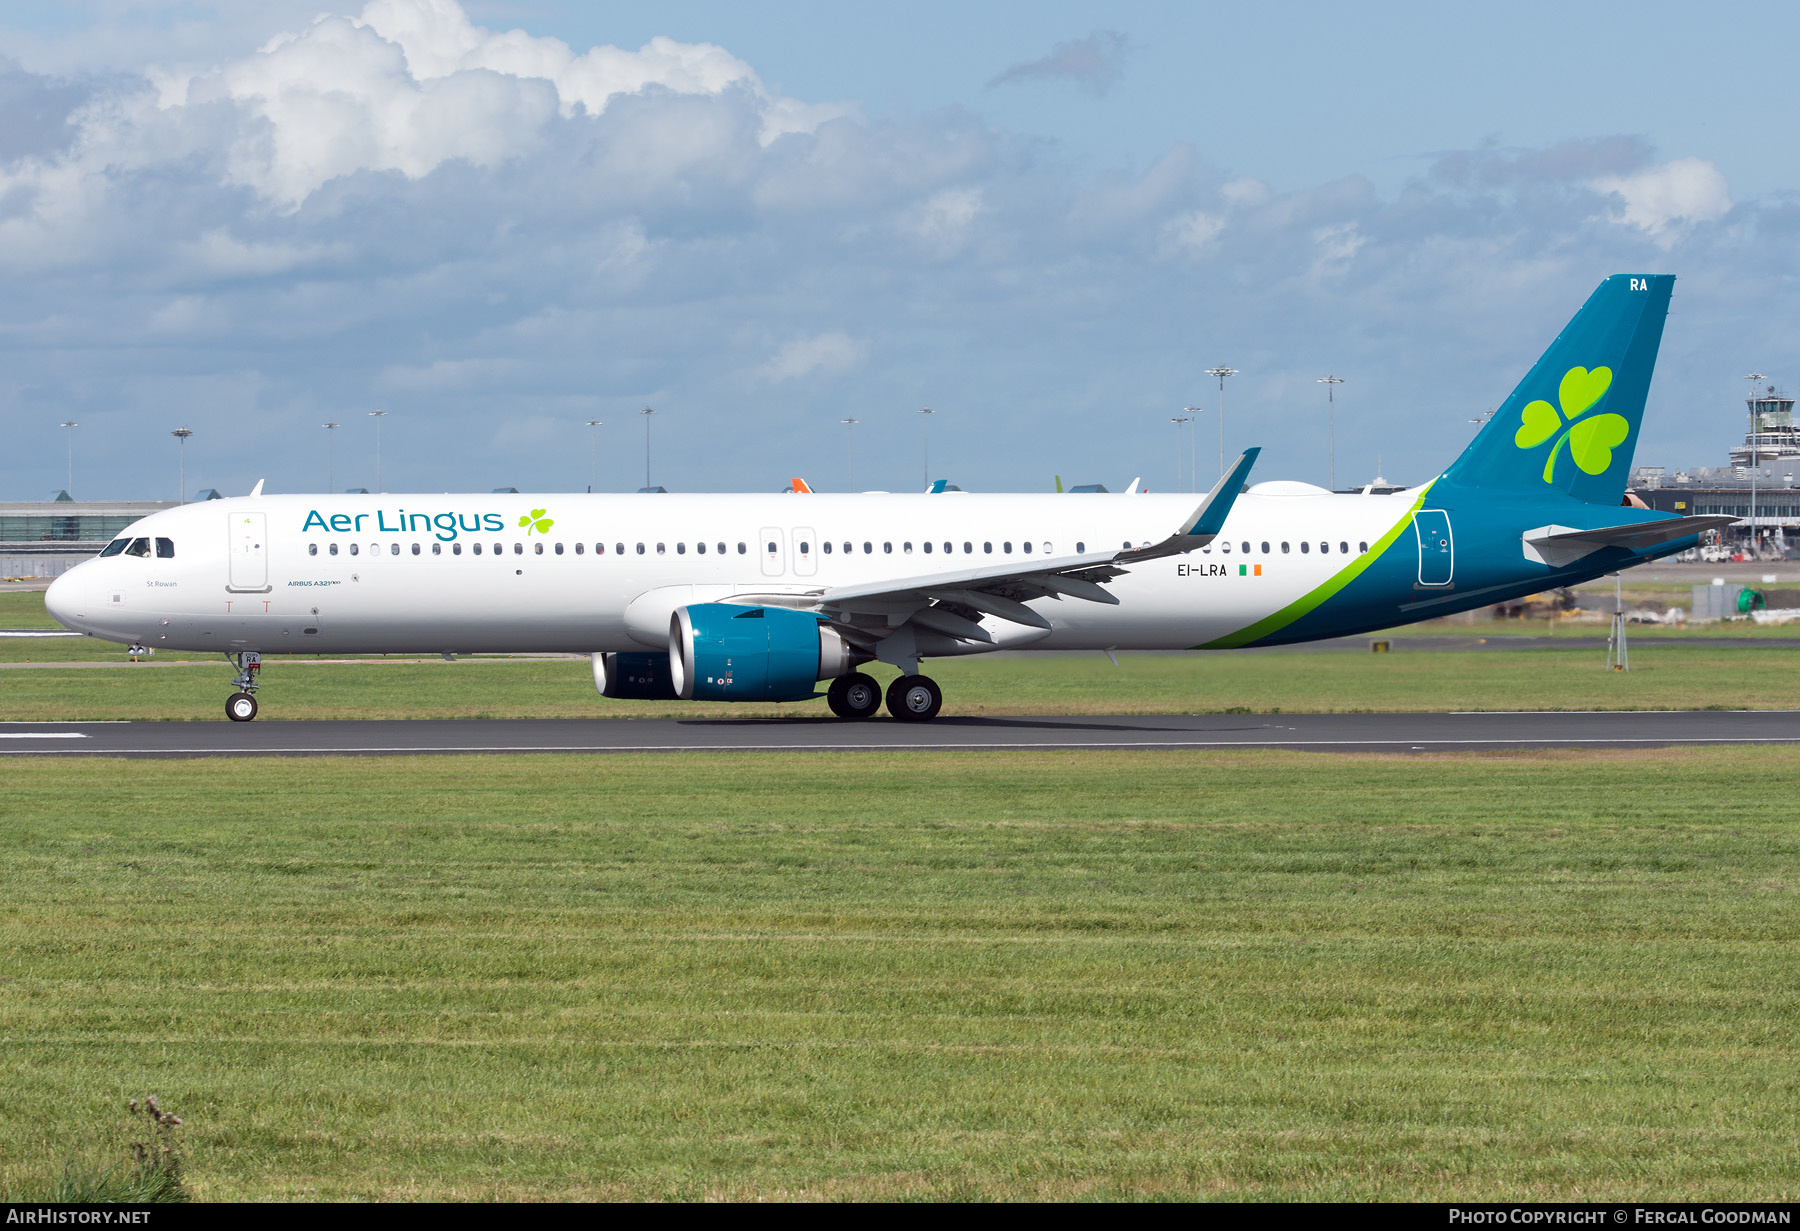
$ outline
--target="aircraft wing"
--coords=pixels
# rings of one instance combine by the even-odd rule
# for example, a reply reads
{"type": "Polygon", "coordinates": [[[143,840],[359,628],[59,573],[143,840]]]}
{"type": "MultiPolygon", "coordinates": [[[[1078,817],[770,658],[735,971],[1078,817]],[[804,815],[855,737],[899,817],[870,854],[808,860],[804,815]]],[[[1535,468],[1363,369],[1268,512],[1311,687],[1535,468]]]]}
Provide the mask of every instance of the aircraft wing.
{"type": "Polygon", "coordinates": [[[908,626],[969,642],[992,643],[993,638],[978,622],[984,614],[1036,629],[1050,630],[1050,620],[1025,604],[1038,598],[1070,598],[1115,605],[1119,600],[1100,584],[1128,572],[1132,564],[1184,553],[1211,544],[1225,521],[1260,450],[1246,450],[1237,463],[1167,538],[1148,546],[1102,554],[1027,559],[853,586],[834,587],[804,595],[736,595],[732,602],[764,601],[809,607],[830,614],[847,632],[872,644],[908,626]]]}

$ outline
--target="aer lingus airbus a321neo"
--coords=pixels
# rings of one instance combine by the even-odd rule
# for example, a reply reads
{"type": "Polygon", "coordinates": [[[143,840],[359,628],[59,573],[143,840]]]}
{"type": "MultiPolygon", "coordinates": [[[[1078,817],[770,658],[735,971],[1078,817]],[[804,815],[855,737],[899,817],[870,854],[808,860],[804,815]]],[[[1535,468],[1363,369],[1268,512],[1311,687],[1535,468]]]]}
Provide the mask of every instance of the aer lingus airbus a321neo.
{"type": "Polygon", "coordinates": [[[1245,484],[1258,450],[1248,450],[1204,499],[1174,494],[466,495],[252,496],[185,506],[148,516],[51,586],[46,605],[66,627],[124,644],[226,654],[238,668],[226,709],[231,720],[252,720],[264,657],[280,653],[575,652],[589,654],[604,697],[717,701],[798,701],[824,694],[839,717],[870,718],[883,704],[882,688],[859,667],[876,660],[900,670],[884,697],[893,718],[920,722],[938,715],[943,697],[920,660],[1001,650],[1224,649],[1298,642],[1391,627],[1582,581],[1687,548],[1729,517],[1677,517],[1621,504],[1674,280],[1667,274],[1607,278],[1459,458],[1435,480],[1401,492],[1334,493],[1298,481],[1245,484]]]}

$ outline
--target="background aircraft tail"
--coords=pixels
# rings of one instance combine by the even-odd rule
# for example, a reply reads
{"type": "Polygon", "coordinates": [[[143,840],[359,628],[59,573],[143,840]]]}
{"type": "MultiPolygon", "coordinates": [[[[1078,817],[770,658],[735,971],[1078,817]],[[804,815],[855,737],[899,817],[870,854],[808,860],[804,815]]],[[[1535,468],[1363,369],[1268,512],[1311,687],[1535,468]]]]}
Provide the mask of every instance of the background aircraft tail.
{"type": "Polygon", "coordinates": [[[1440,481],[1454,486],[1546,495],[1554,493],[1590,504],[1618,505],[1625,489],[1674,282],[1674,275],[1616,275],[1605,279],[1440,481]]]}

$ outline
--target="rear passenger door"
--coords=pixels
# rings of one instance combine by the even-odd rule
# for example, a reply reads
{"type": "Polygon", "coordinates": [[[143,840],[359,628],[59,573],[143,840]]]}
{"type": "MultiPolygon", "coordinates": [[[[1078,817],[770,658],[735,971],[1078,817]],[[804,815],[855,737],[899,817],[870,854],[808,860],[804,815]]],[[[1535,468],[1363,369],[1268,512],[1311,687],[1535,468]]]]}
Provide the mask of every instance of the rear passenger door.
{"type": "Polygon", "coordinates": [[[1418,584],[1427,587],[1448,586],[1453,581],[1454,563],[1451,527],[1447,512],[1442,510],[1421,510],[1413,515],[1419,551],[1418,584]]]}

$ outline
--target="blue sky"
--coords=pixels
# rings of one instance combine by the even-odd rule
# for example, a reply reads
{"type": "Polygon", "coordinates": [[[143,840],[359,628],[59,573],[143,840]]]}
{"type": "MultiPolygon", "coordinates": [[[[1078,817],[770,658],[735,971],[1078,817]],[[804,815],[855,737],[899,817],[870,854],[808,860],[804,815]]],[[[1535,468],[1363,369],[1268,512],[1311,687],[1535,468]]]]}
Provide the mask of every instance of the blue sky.
{"type": "MultiPolygon", "coordinates": [[[[1205,368],[1228,362],[1227,448],[1265,445],[1261,477],[1326,478],[1322,374],[1339,374],[1338,479],[1424,479],[1449,460],[1603,275],[1642,271],[1681,275],[1639,461],[1721,465],[1749,369],[1790,384],[1799,202],[1788,88],[1745,51],[1791,44],[1800,15],[1774,6],[1717,6],[1702,23],[1673,5],[1345,6],[990,5],[450,4],[447,0],[242,5],[13,2],[0,11],[1,406],[15,446],[0,457],[0,496],[28,499],[63,483],[62,419],[77,418],[77,494],[157,497],[173,490],[175,425],[190,423],[189,488],[303,490],[325,485],[325,419],[337,420],[337,485],[373,485],[371,409],[384,408],[383,479],[391,490],[585,487],[598,417],[602,489],[642,482],[641,407],[656,405],[656,479],[678,490],[768,490],[799,473],[824,490],[844,486],[844,416],[856,416],[857,487],[912,487],[921,471],[920,406],[931,405],[933,471],[980,490],[1042,490],[1052,480],[1176,484],[1171,413],[1218,398],[1205,368]]],[[[1200,417],[1200,480],[1217,473],[1216,410],[1200,417]]]]}

